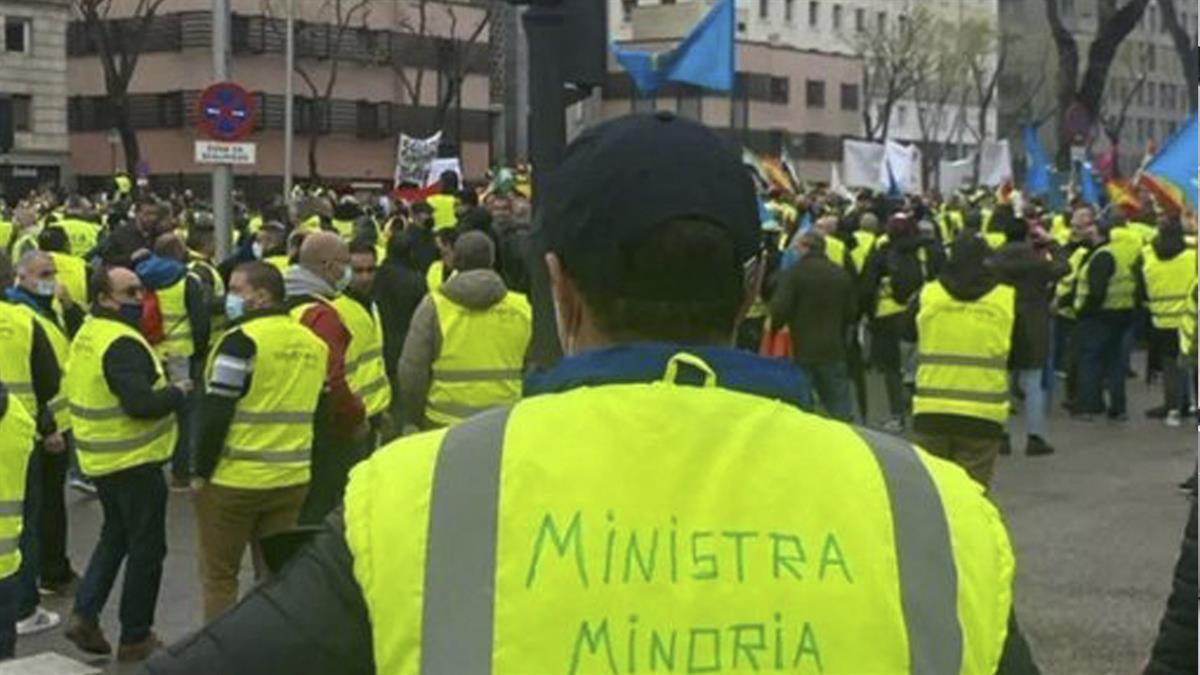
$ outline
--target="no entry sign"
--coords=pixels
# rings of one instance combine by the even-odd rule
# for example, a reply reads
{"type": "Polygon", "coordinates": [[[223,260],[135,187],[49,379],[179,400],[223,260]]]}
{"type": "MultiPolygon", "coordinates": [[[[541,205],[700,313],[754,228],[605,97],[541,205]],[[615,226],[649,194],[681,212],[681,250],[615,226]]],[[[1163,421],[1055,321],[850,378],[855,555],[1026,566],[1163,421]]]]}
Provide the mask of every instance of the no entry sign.
{"type": "Polygon", "coordinates": [[[254,130],[256,107],[254,99],[242,86],[232,82],[220,82],[211,85],[201,93],[197,103],[197,127],[199,132],[212,139],[222,141],[234,141],[241,140],[254,130]]]}

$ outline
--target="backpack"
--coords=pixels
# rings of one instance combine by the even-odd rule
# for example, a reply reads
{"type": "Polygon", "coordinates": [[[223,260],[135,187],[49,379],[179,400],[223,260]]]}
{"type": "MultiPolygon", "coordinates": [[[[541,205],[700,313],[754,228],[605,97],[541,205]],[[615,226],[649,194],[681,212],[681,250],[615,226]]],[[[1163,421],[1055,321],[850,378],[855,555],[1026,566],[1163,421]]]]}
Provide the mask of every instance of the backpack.
{"type": "Polygon", "coordinates": [[[165,331],[160,303],[156,291],[148,289],[144,293],[142,305],[142,315],[140,325],[142,334],[151,345],[158,345],[166,339],[165,331]]]}
{"type": "Polygon", "coordinates": [[[885,261],[887,274],[891,281],[891,298],[901,305],[907,304],[911,297],[920,290],[924,282],[924,268],[915,250],[912,254],[906,254],[890,248],[885,261]]]}

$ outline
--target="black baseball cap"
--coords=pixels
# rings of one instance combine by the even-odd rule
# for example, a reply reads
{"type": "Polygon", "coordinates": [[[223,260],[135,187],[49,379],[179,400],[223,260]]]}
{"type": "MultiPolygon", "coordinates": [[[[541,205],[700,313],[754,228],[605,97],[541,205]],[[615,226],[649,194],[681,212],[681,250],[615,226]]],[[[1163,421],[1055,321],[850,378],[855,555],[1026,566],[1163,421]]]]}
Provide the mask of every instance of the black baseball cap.
{"type": "Polygon", "coordinates": [[[542,199],[536,225],[549,251],[558,254],[569,274],[580,282],[606,286],[622,285],[611,277],[619,272],[623,252],[653,234],[657,227],[676,219],[697,219],[716,225],[727,233],[739,262],[746,262],[760,252],[762,239],[756,191],[739,157],[725,142],[703,125],[667,112],[624,116],[587,129],[567,147],[561,165],[538,188],[542,199]]]}

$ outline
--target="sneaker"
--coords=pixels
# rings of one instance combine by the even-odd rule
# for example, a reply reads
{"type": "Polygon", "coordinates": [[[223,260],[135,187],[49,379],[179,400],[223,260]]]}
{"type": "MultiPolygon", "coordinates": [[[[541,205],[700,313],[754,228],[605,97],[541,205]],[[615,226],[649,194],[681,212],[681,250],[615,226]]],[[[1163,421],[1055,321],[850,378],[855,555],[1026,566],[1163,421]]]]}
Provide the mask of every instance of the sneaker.
{"type": "Polygon", "coordinates": [[[1027,440],[1025,454],[1029,457],[1050,455],[1054,453],[1055,449],[1042,438],[1037,435],[1030,435],[1027,440]]]}
{"type": "Polygon", "coordinates": [[[134,643],[120,643],[117,652],[117,660],[120,662],[137,662],[145,660],[149,657],[157,650],[162,647],[162,642],[152,631],[144,640],[134,643]]]}
{"type": "Polygon", "coordinates": [[[18,636],[28,636],[50,630],[60,625],[61,621],[61,615],[38,606],[30,616],[22,620],[17,621],[16,626],[16,632],[18,636]]]}
{"type": "Polygon", "coordinates": [[[171,492],[178,493],[191,493],[191,486],[190,479],[172,476],[169,482],[169,488],[171,492]]]}
{"type": "Polygon", "coordinates": [[[39,585],[39,594],[47,596],[56,596],[65,597],[72,594],[79,580],[79,576],[72,570],[68,570],[67,576],[63,579],[53,580],[41,579],[39,585]]]}
{"type": "Polygon", "coordinates": [[[71,476],[68,480],[68,484],[71,489],[86,495],[97,495],[97,490],[94,484],[89,480],[81,476],[71,476]]]}
{"type": "Polygon", "coordinates": [[[1171,410],[1165,416],[1164,423],[1167,427],[1176,428],[1181,426],[1182,422],[1180,413],[1176,410],[1171,410]]]}
{"type": "Polygon", "coordinates": [[[892,418],[884,422],[882,426],[882,430],[888,433],[892,433],[896,434],[903,433],[905,429],[903,418],[895,417],[897,418],[892,418]]]}
{"type": "Polygon", "coordinates": [[[106,639],[99,625],[95,622],[86,620],[77,614],[73,613],[64,636],[79,649],[84,652],[92,654],[109,655],[112,651],[111,645],[106,639]]]}

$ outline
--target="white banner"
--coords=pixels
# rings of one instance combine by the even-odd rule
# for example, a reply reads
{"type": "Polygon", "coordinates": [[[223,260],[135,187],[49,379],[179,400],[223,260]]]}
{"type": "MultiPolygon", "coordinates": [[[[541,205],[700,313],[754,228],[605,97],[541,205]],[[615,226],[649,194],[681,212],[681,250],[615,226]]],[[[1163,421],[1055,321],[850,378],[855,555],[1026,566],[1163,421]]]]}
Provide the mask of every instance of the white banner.
{"type": "Polygon", "coordinates": [[[951,161],[943,160],[939,162],[939,175],[938,186],[939,190],[944,197],[959,189],[970,185],[973,170],[974,156],[971,155],[964,159],[951,161]]]}
{"type": "Polygon", "coordinates": [[[997,187],[1013,179],[1012,161],[1008,140],[1002,140],[998,142],[987,141],[982,144],[979,184],[983,186],[997,187]]]}
{"type": "Polygon", "coordinates": [[[883,186],[884,191],[890,190],[893,181],[903,194],[919,194],[923,192],[921,153],[915,145],[907,146],[888,140],[885,145],[884,157],[879,170],[879,181],[883,186]]]}
{"type": "Polygon", "coordinates": [[[401,133],[399,137],[397,151],[397,161],[394,176],[394,187],[398,187],[401,183],[410,182],[421,187],[427,185],[431,172],[431,165],[437,156],[438,147],[440,144],[442,132],[440,131],[425,139],[417,139],[401,133]]]}
{"type": "Polygon", "coordinates": [[[457,157],[450,157],[448,158],[438,158],[433,160],[429,165],[427,181],[424,185],[430,185],[439,181],[441,175],[446,171],[450,171],[457,174],[461,185],[463,178],[460,161],[457,157]]]}
{"type": "Polygon", "coordinates": [[[844,185],[854,188],[866,188],[878,191],[884,189],[884,185],[879,180],[884,157],[885,149],[883,144],[851,140],[844,140],[843,147],[842,178],[844,185]]]}

